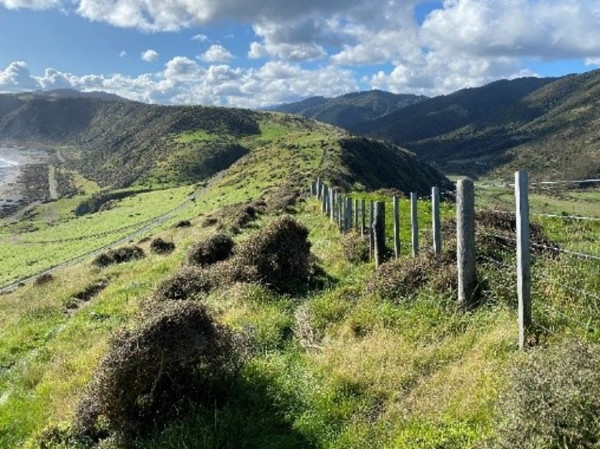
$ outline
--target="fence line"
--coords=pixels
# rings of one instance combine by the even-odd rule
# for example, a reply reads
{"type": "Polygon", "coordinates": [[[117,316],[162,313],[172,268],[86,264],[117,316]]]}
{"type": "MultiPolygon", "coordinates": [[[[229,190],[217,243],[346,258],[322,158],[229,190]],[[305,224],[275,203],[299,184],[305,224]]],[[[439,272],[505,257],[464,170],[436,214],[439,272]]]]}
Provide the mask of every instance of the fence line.
{"type": "MultiPolygon", "coordinates": [[[[569,184],[600,182],[600,179],[565,181],[546,181],[529,184],[526,172],[517,172],[515,176],[515,183],[509,185],[514,187],[516,204],[515,212],[501,209],[490,209],[496,212],[514,217],[518,233],[509,235],[502,235],[474,229],[475,211],[489,211],[489,209],[475,208],[474,194],[475,188],[471,180],[460,180],[457,184],[457,192],[440,192],[434,188],[431,195],[426,197],[431,199],[432,237],[435,255],[439,253],[442,244],[436,239],[441,236],[439,217],[439,198],[450,198],[457,202],[457,258],[459,277],[459,301],[467,307],[472,304],[474,291],[477,284],[476,262],[487,263],[513,271],[517,276],[517,295],[519,299],[519,347],[524,350],[530,331],[536,328],[544,329],[549,333],[557,333],[533,321],[530,302],[532,284],[537,285],[545,279],[536,276],[532,277],[530,259],[536,249],[543,249],[588,261],[600,261],[600,256],[569,250],[543,243],[531,242],[529,236],[529,217],[538,217],[585,221],[600,221],[600,217],[538,213],[531,213],[529,202],[529,186],[538,185],[569,184]],[[503,241],[511,246],[517,246],[517,257],[514,264],[483,255],[476,255],[474,239],[475,233],[503,241]],[[473,219],[473,226],[468,225],[473,219]]],[[[338,223],[342,232],[360,227],[362,233],[368,232],[370,252],[377,268],[382,263],[381,246],[385,239],[385,228],[381,223],[385,215],[385,203],[379,201],[374,204],[370,201],[370,211],[368,223],[365,201],[361,202],[360,212],[363,225],[359,226],[358,200],[354,200],[354,210],[350,198],[342,196],[339,192],[339,203],[345,202],[348,206],[339,209],[340,216],[338,223]],[[350,226],[342,225],[350,221],[350,226]]],[[[412,248],[413,257],[417,257],[418,247],[417,195],[411,192],[409,203],[410,205],[411,241],[399,241],[400,209],[397,196],[392,198],[394,225],[393,244],[395,257],[399,257],[401,248],[412,248]]],[[[552,283],[577,295],[600,301],[600,296],[585,289],[581,289],[555,279],[551,279],[552,283]]],[[[589,330],[595,328],[540,301],[541,306],[589,330]]]]}

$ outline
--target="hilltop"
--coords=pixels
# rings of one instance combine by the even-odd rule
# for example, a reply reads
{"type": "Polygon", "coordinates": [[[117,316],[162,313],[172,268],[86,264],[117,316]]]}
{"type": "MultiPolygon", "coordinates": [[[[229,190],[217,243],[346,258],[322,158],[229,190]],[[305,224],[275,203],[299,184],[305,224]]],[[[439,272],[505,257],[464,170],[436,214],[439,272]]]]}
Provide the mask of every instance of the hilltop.
{"type": "Polygon", "coordinates": [[[427,184],[435,177],[441,180],[440,175],[420,163],[407,153],[388,145],[375,144],[364,140],[356,140],[342,131],[307,119],[291,118],[278,114],[238,109],[196,106],[162,106],[120,101],[102,96],[45,96],[22,94],[18,95],[0,95],[0,141],[27,146],[38,146],[54,150],[67,168],[74,170],[103,187],[118,188],[134,185],[147,185],[197,182],[208,178],[264,144],[291,144],[286,135],[304,131],[322,137],[318,143],[323,149],[330,146],[341,151],[330,165],[346,177],[346,182],[352,183],[354,175],[367,188],[393,187],[400,183],[422,190],[420,175],[427,176],[427,184]],[[385,180],[365,165],[347,171],[349,154],[357,152],[367,152],[375,164],[381,158],[387,158],[384,165],[390,167],[390,155],[400,161],[385,180]]]}

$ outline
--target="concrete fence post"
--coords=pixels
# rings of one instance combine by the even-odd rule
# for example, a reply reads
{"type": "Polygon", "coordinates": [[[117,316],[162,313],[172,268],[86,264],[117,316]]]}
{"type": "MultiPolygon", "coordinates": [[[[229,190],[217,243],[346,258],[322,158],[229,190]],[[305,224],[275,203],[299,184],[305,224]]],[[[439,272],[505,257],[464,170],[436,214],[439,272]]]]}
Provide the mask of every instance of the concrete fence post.
{"type": "Polygon", "coordinates": [[[413,192],[410,194],[411,208],[411,231],[412,253],[412,257],[417,257],[419,252],[418,231],[419,233],[418,224],[418,209],[417,194],[413,192]]]}
{"type": "Polygon", "coordinates": [[[433,251],[435,255],[440,255],[442,248],[441,222],[440,213],[440,196],[439,187],[432,187],[432,225],[433,247],[433,251]]]}
{"type": "Polygon", "coordinates": [[[530,247],[529,212],[528,183],[528,174],[524,171],[515,172],[516,221],[517,241],[517,274],[518,308],[519,349],[525,349],[528,332],[532,324],[531,299],[530,247]]]}
{"type": "Polygon", "coordinates": [[[393,235],[394,243],[394,250],[395,260],[399,259],[400,255],[400,220],[399,203],[399,199],[395,194],[393,197],[393,208],[394,230],[394,237],[393,235]]]}
{"type": "Polygon", "coordinates": [[[377,201],[374,208],[375,213],[374,224],[373,226],[374,230],[373,234],[374,236],[374,255],[376,268],[380,266],[384,262],[385,254],[385,202],[377,201]]]}
{"type": "Polygon", "coordinates": [[[457,184],[457,257],[458,279],[458,302],[466,308],[473,307],[475,299],[475,291],[477,283],[476,270],[475,231],[474,185],[472,179],[460,179],[457,184]]]}

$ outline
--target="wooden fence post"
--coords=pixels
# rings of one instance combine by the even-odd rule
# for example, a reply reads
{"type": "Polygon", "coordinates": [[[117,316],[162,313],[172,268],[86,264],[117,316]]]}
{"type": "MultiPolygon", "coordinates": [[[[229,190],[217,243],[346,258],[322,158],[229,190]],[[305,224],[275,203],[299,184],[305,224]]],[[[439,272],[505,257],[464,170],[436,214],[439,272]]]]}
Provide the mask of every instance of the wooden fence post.
{"type": "Polygon", "coordinates": [[[323,184],[322,201],[322,213],[325,214],[327,213],[329,192],[328,194],[329,189],[328,189],[327,185],[323,184]]]}
{"type": "Polygon", "coordinates": [[[354,217],[353,228],[356,230],[358,230],[359,226],[359,201],[360,200],[356,199],[354,201],[354,217]]]}
{"type": "Polygon", "coordinates": [[[344,211],[345,213],[345,199],[340,193],[338,204],[338,227],[341,233],[343,230],[343,226],[345,218],[344,211]]]}
{"type": "Polygon", "coordinates": [[[346,210],[345,213],[345,217],[344,232],[349,232],[352,228],[353,213],[352,206],[352,198],[348,197],[347,196],[345,206],[346,210]]]}
{"type": "Polygon", "coordinates": [[[474,295],[477,283],[476,270],[475,237],[474,185],[472,179],[460,179],[457,184],[457,257],[458,279],[458,300],[460,304],[467,308],[473,306],[475,300],[474,295]]]}
{"type": "Polygon", "coordinates": [[[330,218],[332,222],[335,222],[336,216],[337,216],[336,212],[337,202],[337,193],[338,192],[333,189],[331,190],[330,201],[331,205],[330,206],[330,218]]]}
{"type": "Polygon", "coordinates": [[[519,347],[521,350],[525,349],[527,336],[529,330],[532,324],[531,299],[530,246],[529,213],[528,182],[528,174],[524,171],[515,172],[516,221],[517,241],[517,273],[518,307],[519,347]]]}
{"type": "Polygon", "coordinates": [[[375,217],[373,226],[374,230],[374,255],[376,268],[380,266],[384,262],[385,252],[385,202],[377,201],[375,204],[375,217]]]}
{"type": "Polygon", "coordinates": [[[318,177],[316,183],[316,194],[318,199],[321,199],[321,181],[320,177],[318,177]]]}
{"type": "Polygon", "coordinates": [[[395,194],[393,197],[393,207],[394,229],[394,253],[396,261],[400,256],[400,220],[399,203],[399,199],[395,194]]]}
{"type": "Polygon", "coordinates": [[[417,257],[419,252],[418,233],[418,212],[417,205],[418,207],[417,198],[417,194],[412,191],[410,195],[411,207],[411,231],[412,249],[412,253],[413,257],[417,257]]]}
{"type": "Polygon", "coordinates": [[[441,222],[440,215],[440,196],[439,187],[432,187],[432,225],[433,247],[433,251],[435,255],[440,255],[442,248],[441,222]]]}
{"type": "Polygon", "coordinates": [[[366,214],[365,201],[364,197],[361,201],[361,236],[364,236],[365,229],[366,223],[366,214]]]}
{"type": "Polygon", "coordinates": [[[374,260],[374,204],[373,200],[370,200],[369,209],[369,242],[370,256],[370,260],[374,260]]]}

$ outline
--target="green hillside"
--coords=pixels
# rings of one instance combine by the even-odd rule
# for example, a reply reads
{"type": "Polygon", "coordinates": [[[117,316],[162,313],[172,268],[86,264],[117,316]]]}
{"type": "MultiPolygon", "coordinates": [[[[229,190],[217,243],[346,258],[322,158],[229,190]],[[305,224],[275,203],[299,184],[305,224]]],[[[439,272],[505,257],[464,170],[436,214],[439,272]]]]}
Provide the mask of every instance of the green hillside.
{"type": "MultiPolygon", "coordinates": [[[[24,137],[27,117],[35,134],[21,143],[42,143],[56,155],[56,170],[70,176],[77,192],[35,206],[18,221],[0,220],[0,286],[14,284],[0,293],[0,448],[127,449],[180,448],[481,448],[594,447],[599,437],[600,314],[593,298],[600,296],[600,266],[594,261],[543,250],[533,253],[534,322],[526,352],[518,351],[514,259],[513,191],[497,185],[476,190],[477,204],[506,211],[478,211],[477,242],[478,306],[468,311],[456,303],[456,250],[454,201],[442,201],[444,251],[436,258],[431,252],[431,185],[453,188],[441,174],[398,147],[349,134],[338,128],[293,115],[212,108],[168,108],[90,99],[62,99],[39,103],[11,96],[2,121],[3,139],[24,137]],[[343,236],[307,190],[317,176],[358,200],[385,201],[388,247],[392,228],[391,194],[416,191],[421,255],[411,257],[410,202],[400,194],[401,257],[377,268],[368,259],[367,241],[357,231],[343,236]],[[241,149],[221,171],[192,149],[220,148],[241,149]],[[124,169],[116,175],[103,174],[109,158],[139,170],[142,180],[130,179],[124,169]],[[50,115],[60,107],[75,112],[67,119],[50,115]],[[52,267],[56,269],[21,283],[14,282],[52,267]],[[80,120],[73,131],[63,123],[80,120]],[[46,128],[40,117],[47,117],[54,126],[46,128]],[[86,162],[82,158],[93,157],[99,166],[86,162]]],[[[531,198],[533,211],[559,217],[535,217],[531,241],[574,252],[600,255],[600,221],[569,219],[574,213],[596,214],[599,191],[574,189],[550,197],[537,191],[531,198]]]]}
{"type": "Polygon", "coordinates": [[[300,115],[351,130],[363,122],[373,120],[426,99],[427,97],[414,95],[396,94],[378,90],[350,93],[335,98],[313,97],[294,103],[276,106],[270,109],[276,111],[300,115]]]}
{"type": "Polygon", "coordinates": [[[422,159],[432,163],[447,173],[504,176],[518,167],[527,167],[535,177],[570,179],[596,176],[598,172],[597,121],[597,94],[600,71],[557,78],[528,78],[496,82],[480,88],[465,89],[446,96],[436,97],[350,129],[357,133],[384,139],[414,151],[422,159]]]}

